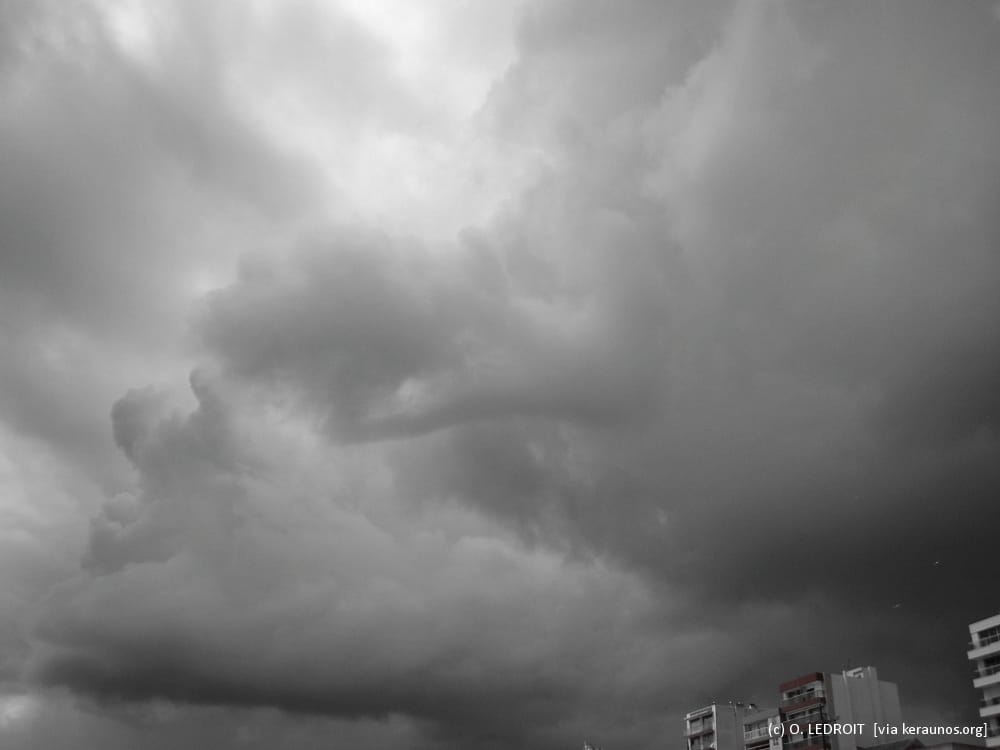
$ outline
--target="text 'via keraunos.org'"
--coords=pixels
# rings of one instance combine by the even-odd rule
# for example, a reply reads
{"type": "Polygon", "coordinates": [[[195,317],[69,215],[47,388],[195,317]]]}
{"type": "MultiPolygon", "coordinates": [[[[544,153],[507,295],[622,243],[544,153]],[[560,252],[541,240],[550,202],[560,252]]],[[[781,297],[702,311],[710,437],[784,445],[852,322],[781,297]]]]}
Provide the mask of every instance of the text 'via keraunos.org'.
{"type": "Polygon", "coordinates": [[[769,735],[773,737],[794,736],[858,736],[881,737],[893,736],[906,737],[940,735],[965,736],[983,738],[987,737],[987,726],[985,722],[981,724],[960,726],[952,725],[928,725],[871,723],[859,722],[852,723],[830,722],[799,723],[792,721],[781,723],[776,722],[768,726],[769,735]]]}

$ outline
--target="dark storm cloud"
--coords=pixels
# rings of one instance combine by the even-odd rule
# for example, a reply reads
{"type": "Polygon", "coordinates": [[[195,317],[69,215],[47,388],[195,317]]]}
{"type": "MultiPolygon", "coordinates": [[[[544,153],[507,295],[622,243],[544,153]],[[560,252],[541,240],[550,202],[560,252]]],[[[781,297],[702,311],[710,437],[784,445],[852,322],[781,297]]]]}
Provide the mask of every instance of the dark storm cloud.
{"type": "MultiPolygon", "coordinates": [[[[385,237],[338,230],[313,240],[281,263],[248,262],[239,283],[208,298],[202,324],[205,339],[229,371],[244,377],[288,384],[310,396],[310,406],[329,413],[331,430],[353,440],[413,435],[480,420],[527,414],[540,419],[556,416],[587,421],[622,418],[638,410],[646,389],[648,357],[630,337],[627,327],[641,316],[649,317],[651,305],[621,298],[630,277],[608,268],[607,290],[594,291],[573,280],[565,289],[558,280],[519,278],[514,255],[470,241],[455,251],[459,257],[435,259],[419,247],[402,247],[385,237]]],[[[593,230],[609,235],[597,221],[593,230]]]]}
{"type": "MultiPolygon", "coordinates": [[[[721,696],[773,702],[776,682],[798,673],[869,661],[900,686],[905,706],[953,721],[967,720],[963,624],[996,610],[979,587],[991,562],[1000,476],[997,381],[1000,371],[1000,169],[999,24],[989,4],[742,3],[733,7],[555,2],[527,9],[517,35],[517,59],[495,84],[474,123],[477,138],[525,161],[528,186],[450,244],[344,222],[308,234],[283,213],[301,194],[266,179],[283,174],[308,197],[315,189],[280,147],[245,165],[257,142],[248,112],[217,103],[185,73],[137,86],[132,75],[108,99],[146,102],[149,147],[124,153],[111,193],[129,206],[131,186],[161,179],[162,163],[210,171],[213,196],[239,195],[282,231],[226,233],[242,258],[236,279],[196,303],[173,301],[155,316],[132,299],[104,301],[111,313],[137,308],[143,331],[190,319],[201,365],[190,379],[194,409],[164,388],[131,389],[111,407],[110,435],[137,473],[93,514],[84,570],[58,584],[37,613],[28,673],[33,680],[109,699],[246,707],[406,723],[405,733],[369,743],[558,747],[590,737],[610,747],[659,747],[685,710],[721,696]],[[957,655],[927,663],[928,642],[957,655]]],[[[320,28],[322,15],[299,6],[276,27],[260,68],[277,78],[311,70],[305,91],[326,87],[348,103],[337,132],[406,129],[433,141],[441,124],[406,95],[373,44],[346,22],[320,28]],[[368,63],[359,83],[322,59],[336,39],[368,63]]],[[[68,286],[53,302],[72,310],[81,268],[60,253],[5,257],[27,291],[68,286]]],[[[110,232],[99,195],[55,201],[63,186],[32,163],[21,169],[53,215],[110,232]]],[[[203,24],[189,11],[178,28],[202,29],[182,58],[209,66],[233,56],[223,16],[203,24]]],[[[137,281],[129,294],[156,296],[155,276],[94,250],[100,283],[137,281]]],[[[165,250],[181,239],[167,226],[152,245],[150,261],[169,268],[165,250]]],[[[44,435],[44,411],[27,408],[18,429],[44,435]]],[[[21,368],[8,396],[28,387],[40,356],[21,368]]],[[[40,87],[78,99],[87,88],[78,81],[40,87]]],[[[44,106],[35,121],[63,132],[44,106]]],[[[87,122],[64,138],[89,143],[87,122]]],[[[88,151],[76,177],[95,171],[88,151]]],[[[115,328],[95,316],[91,331],[115,328]]]]}
{"type": "Polygon", "coordinates": [[[668,664],[685,658],[676,644],[662,644],[645,619],[669,617],[669,608],[655,602],[646,589],[625,574],[593,560],[568,561],[541,548],[529,549],[503,530],[458,507],[430,502],[420,511],[390,483],[393,457],[368,452],[362,467],[357,456],[318,445],[284,425],[248,416],[249,403],[203,372],[191,379],[200,407],[185,418],[167,411],[153,391],[130,392],[113,410],[116,439],[141,472],[141,491],[109,500],[92,526],[86,574],[61,584],[39,617],[39,645],[28,668],[35,680],[68,686],[107,699],[161,699],[207,705],[264,706],[347,718],[405,716],[432,723],[440,736],[540,746],[536,733],[572,717],[580,700],[594,717],[608,714],[598,691],[576,685],[598,671],[629,696],[636,680],[658,685],[668,664]]]}

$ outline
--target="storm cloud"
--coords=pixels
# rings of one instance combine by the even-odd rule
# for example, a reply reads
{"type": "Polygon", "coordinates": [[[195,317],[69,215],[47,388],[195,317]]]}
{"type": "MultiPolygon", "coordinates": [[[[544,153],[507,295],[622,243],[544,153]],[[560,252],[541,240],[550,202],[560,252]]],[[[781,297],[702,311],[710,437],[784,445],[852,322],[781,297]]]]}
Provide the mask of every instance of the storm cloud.
{"type": "Polygon", "coordinates": [[[965,624],[1000,609],[982,596],[992,565],[1000,486],[1000,19],[991,3],[619,3],[549,1],[467,10],[440,3],[165,3],[6,3],[0,28],[0,489],[0,605],[0,736],[13,747],[60,747],[79,730],[96,746],[385,747],[657,747],[679,739],[682,713],[714,699],[773,703],[777,682],[800,673],[868,662],[899,685],[906,719],[971,723],[975,704],[964,656],[965,624]]]}

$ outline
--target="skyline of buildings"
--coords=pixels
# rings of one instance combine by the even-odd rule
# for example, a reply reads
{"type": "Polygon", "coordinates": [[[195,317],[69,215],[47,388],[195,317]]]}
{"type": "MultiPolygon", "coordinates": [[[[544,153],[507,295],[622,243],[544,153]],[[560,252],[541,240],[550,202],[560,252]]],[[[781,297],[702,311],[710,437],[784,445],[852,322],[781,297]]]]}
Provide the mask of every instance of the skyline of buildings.
{"type": "MultiPolygon", "coordinates": [[[[918,735],[925,735],[927,728],[904,723],[898,687],[895,683],[879,679],[875,666],[858,667],[831,673],[811,672],[778,684],[777,706],[763,707],[755,703],[741,701],[713,702],[685,714],[685,750],[861,750],[877,747],[881,750],[964,750],[977,747],[1000,748],[1000,613],[969,624],[970,639],[967,657],[973,665],[973,687],[983,692],[978,705],[984,734],[976,734],[977,727],[969,727],[970,734],[955,733],[955,738],[926,745],[918,735]]],[[[940,727],[943,734],[951,734],[950,727],[940,727]]]]}
{"type": "Polygon", "coordinates": [[[868,747],[899,739],[898,735],[875,736],[874,724],[898,726],[903,722],[897,685],[879,679],[875,667],[865,666],[834,673],[810,672],[778,684],[777,707],[761,707],[753,703],[731,702],[726,704],[712,703],[685,714],[685,737],[688,750],[843,750],[857,750],[858,746],[868,747]],[[858,732],[834,733],[824,731],[824,724],[834,723],[856,726],[858,732]]]}

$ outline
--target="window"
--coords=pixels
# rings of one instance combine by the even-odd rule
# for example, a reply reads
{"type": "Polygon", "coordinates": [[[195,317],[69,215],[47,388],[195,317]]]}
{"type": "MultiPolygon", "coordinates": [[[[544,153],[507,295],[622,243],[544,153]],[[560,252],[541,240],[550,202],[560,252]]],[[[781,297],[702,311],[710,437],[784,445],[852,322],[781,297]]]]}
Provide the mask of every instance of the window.
{"type": "Polygon", "coordinates": [[[787,705],[792,704],[815,698],[820,698],[826,696],[821,683],[815,682],[810,684],[783,692],[782,704],[787,705]]]}
{"type": "Polygon", "coordinates": [[[969,644],[974,648],[981,648],[1000,641],[1000,626],[996,626],[987,628],[974,634],[972,642],[969,644]]]}

